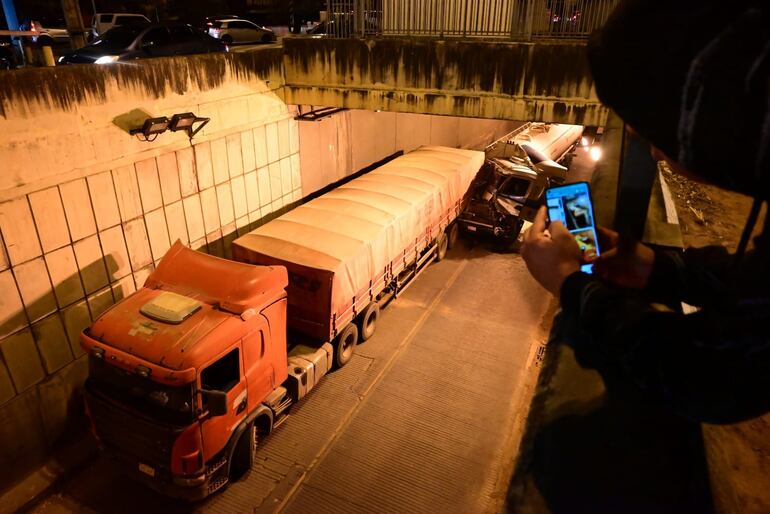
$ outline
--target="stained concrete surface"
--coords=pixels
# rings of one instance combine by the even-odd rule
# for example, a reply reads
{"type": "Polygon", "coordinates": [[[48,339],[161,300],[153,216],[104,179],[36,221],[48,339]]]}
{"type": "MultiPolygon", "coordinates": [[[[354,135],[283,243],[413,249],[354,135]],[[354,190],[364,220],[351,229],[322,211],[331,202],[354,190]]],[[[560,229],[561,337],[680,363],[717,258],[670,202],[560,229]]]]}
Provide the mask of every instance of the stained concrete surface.
{"type": "Polygon", "coordinates": [[[529,276],[521,259],[514,253],[494,253],[483,245],[461,245],[452,251],[448,259],[430,266],[399,299],[384,309],[376,336],[359,346],[350,364],[327,377],[310,395],[293,409],[292,416],[265,441],[248,476],[201,504],[191,506],[167,499],[120,476],[106,459],[96,459],[29,511],[37,513],[102,512],[444,512],[499,512],[512,470],[524,415],[529,403],[527,384],[537,375],[536,356],[546,334],[542,324],[550,298],[529,276]]]}

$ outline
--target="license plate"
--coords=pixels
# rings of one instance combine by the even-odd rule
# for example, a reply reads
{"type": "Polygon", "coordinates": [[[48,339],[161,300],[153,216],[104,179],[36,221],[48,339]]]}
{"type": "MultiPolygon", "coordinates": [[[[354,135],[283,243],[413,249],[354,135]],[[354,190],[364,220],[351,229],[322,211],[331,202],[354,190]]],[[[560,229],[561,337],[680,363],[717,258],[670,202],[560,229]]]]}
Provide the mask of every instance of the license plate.
{"type": "Polygon", "coordinates": [[[470,225],[467,227],[469,231],[476,231],[477,229],[477,227],[470,225]]]}
{"type": "Polygon", "coordinates": [[[155,475],[155,469],[152,467],[148,465],[141,463],[138,464],[138,469],[142,472],[150,476],[150,477],[154,477],[155,475]]]}

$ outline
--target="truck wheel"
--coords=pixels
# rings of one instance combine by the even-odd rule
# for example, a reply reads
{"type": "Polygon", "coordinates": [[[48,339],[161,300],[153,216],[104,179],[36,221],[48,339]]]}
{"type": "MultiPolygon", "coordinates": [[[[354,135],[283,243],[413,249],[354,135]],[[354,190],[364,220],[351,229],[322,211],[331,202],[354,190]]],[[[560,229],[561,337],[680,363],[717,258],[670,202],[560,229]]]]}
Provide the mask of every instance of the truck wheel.
{"type": "Polygon", "coordinates": [[[459,228],[457,222],[453,222],[446,230],[447,235],[448,239],[448,249],[450,250],[454,248],[457,244],[459,237],[459,228]]]}
{"type": "Polygon", "coordinates": [[[240,436],[233,452],[230,465],[230,481],[234,481],[239,479],[245,475],[252,467],[255,448],[256,446],[256,433],[254,424],[250,424],[240,436]]]}
{"type": "Polygon", "coordinates": [[[334,345],[334,364],[336,368],[341,368],[349,362],[353,355],[358,339],[358,329],[355,323],[351,323],[338,335],[334,345]]]}
{"type": "Polygon", "coordinates": [[[379,305],[375,302],[371,302],[364,310],[359,317],[358,321],[359,327],[358,326],[361,341],[366,341],[375,333],[377,320],[379,315],[379,305]]]}
{"type": "Polygon", "coordinates": [[[444,259],[446,256],[448,248],[448,238],[445,232],[441,231],[437,239],[437,248],[436,261],[438,262],[444,259]]]}

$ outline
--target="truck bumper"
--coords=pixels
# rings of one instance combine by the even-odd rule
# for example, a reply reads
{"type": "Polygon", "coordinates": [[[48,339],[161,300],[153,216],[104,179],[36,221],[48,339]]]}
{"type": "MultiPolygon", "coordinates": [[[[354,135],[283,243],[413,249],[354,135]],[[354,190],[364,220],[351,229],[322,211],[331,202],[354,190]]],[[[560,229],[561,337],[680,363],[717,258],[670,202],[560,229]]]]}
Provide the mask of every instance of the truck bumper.
{"type": "Polygon", "coordinates": [[[496,232],[495,227],[489,224],[479,222],[470,220],[463,218],[458,218],[457,221],[464,229],[470,232],[483,233],[494,235],[498,235],[496,232]]]}
{"type": "Polygon", "coordinates": [[[171,475],[167,470],[156,470],[153,476],[141,470],[139,462],[134,459],[105,448],[103,453],[125,474],[130,478],[141,483],[166,496],[173,498],[191,502],[202,500],[208,496],[214,491],[211,478],[204,472],[197,475],[185,477],[171,475]]]}

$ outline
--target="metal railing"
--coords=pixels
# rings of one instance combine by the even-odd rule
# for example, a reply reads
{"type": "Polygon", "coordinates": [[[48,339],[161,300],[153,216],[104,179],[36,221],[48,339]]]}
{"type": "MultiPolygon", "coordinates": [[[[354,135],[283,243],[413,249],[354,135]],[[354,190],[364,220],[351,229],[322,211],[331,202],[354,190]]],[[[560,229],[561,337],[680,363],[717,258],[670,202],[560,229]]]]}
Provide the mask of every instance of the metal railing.
{"type": "Polygon", "coordinates": [[[620,0],[329,0],[328,37],[407,36],[422,36],[444,38],[487,38],[517,40],[529,40],[539,38],[586,38],[592,32],[601,27],[620,0]]]}

